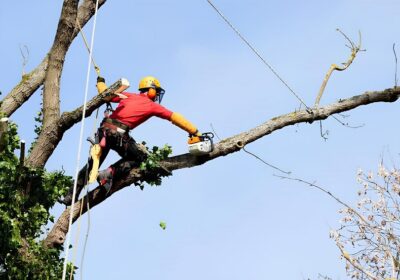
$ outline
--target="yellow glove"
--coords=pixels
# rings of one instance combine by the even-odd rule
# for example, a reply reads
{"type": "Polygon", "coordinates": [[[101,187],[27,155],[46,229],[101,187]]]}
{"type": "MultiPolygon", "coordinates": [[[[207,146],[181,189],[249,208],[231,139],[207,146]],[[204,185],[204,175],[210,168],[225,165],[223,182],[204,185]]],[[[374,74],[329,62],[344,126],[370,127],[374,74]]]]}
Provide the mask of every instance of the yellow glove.
{"type": "Polygon", "coordinates": [[[98,175],[99,163],[100,157],[102,153],[102,149],[100,145],[98,144],[96,144],[92,146],[90,152],[93,162],[92,168],[89,175],[89,183],[92,183],[96,181],[98,175]]]}
{"type": "Polygon", "coordinates": [[[198,135],[198,130],[195,125],[194,125],[180,114],[175,112],[174,112],[171,117],[171,119],[170,119],[173,124],[186,131],[191,135],[198,135]]]}
{"type": "Polygon", "coordinates": [[[98,76],[97,78],[97,82],[96,86],[99,94],[101,94],[105,89],[106,91],[107,87],[105,83],[105,79],[102,77],[98,76]]]}

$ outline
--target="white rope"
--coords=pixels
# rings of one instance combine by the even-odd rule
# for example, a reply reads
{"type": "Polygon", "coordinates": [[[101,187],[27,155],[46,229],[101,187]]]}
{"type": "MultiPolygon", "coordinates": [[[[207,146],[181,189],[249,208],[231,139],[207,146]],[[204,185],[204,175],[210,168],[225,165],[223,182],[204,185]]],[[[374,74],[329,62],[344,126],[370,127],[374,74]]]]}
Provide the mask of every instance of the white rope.
{"type": "Polygon", "coordinates": [[[286,87],[292,94],[296,98],[300,101],[300,103],[304,105],[307,110],[309,110],[310,109],[300,97],[276,71],[253,46],[239,31],[228,19],[211,1],[212,0],[207,0],[207,1],[210,5],[228,25],[240,38],[254,53],[270,70],[286,87]]]}
{"type": "Polygon", "coordinates": [[[82,147],[84,130],[86,110],[86,106],[88,94],[92,57],[91,55],[93,50],[95,30],[96,26],[98,5],[99,0],[96,0],[96,6],[94,16],[93,26],[92,30],[91,43],[87,70],[85,90],[84,101],[81,124],[79,144],[78,149],[76,166],[76,170],[74,180],[74,185],[72,198],[72,202],[70,208],[69,224],[68,229],[67,238],[65,247],[65,257],[64,261],[63,268],[62,280],[65,280],[66,275],[70,243],[72,222],[73,218],[74,207],[76,192],[77,185],[77,181],[80,165],[80,158],[82,147]]]}

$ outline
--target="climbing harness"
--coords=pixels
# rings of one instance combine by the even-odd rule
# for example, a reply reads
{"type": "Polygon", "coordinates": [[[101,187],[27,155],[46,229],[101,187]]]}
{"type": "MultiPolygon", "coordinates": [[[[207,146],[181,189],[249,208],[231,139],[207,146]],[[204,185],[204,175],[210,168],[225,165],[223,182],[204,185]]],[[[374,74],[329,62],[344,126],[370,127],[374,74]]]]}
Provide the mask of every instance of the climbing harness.
{"type": "MultiPolygon", "coordinates": [[[[65,255],[63,267],[62,280],[65,280],[66,276],[70,245],[71,231],[74,209],[74,205],[76,193],[78,175],[79,171],[80,162],[80,158],[82,147],[84,128],[85,123],[86,107],[87,100],[88,94],[90,75],[90,70],[91,62],[93,62],[96,68],[92,55],[97,18],[97,13],[99,4],[99,0],[96,0],[96,4],[94,14],[94,18],[92,31],[91,42],[90,48],[88,48],[89,54],[89,58],[87,70],[85,90],[84,98],[84,102],[82,116],[80,134],[80,138],[78,148],[76,167],[75,177],[72,198],[72,202],[70,208],[69,219],[69,223],[67,236],[65,248],[65,255]]],[[[100,70],[96,70],[96,74],[100,72],[100,70]]],[[[83,34],[83,32],[80,33],[83,34]]]]}
{"type": "Polygon", "coordinates": [[[104,112],[104,117],[107,118],[109,117],[114,110],[110,102],[107,102],[106,104],[106,108],[104,112]]]}
{"type": "Polygon", "coordinates": [[[222,13],[211,1],[212,0],[207,0],[207,1],[210,5],[219,15],[230,27],[241,39],[259,58],[271,71],[288,89],[305,107],[308,113],[312,112],[311,110],[300,97],[281,77],[275,70],[260,54],[249,42],[233,25],[222,13]]]}

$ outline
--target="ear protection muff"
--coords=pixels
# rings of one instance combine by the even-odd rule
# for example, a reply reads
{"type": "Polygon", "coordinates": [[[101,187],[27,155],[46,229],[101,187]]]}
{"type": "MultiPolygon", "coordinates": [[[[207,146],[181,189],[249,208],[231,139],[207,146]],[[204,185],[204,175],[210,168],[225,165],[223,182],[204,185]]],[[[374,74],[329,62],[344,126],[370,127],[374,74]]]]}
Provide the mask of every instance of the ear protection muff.
{"type": "Polygon", "coordinates": [[[149,88],[148,91],[147,95],[150,99],[154,100],[156,98],[157,94],[156,89],[152,88],[149,88]]]}

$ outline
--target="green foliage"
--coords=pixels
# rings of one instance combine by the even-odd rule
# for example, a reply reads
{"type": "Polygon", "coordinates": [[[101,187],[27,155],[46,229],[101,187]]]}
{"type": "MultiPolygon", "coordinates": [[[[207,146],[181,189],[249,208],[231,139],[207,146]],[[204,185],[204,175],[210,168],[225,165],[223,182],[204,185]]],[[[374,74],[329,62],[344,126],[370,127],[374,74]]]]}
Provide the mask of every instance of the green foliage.
{"type": "Polygon", "coordinates": [[[166,226],[166,222],[165,221],[161,221],[159,225],[160,225],[161,229],[165,230],[167,225],[166,226]]]}
{"type": "Polygon", "coordinates": [[[42,110],[38,112],[36,117],[34,118],[37,123],[35,125],[34,132],[35,132],[37,136],[39,136],[42,130],[43,120],[43,112],[42,110]]]}
{"type": "Polygon", "coordinates": [[[172,147],[168,145],[164,145],[164,147],[160,148],[156,146],[153,147],[151,151],[150,150],[148,156],[145,161],[141,163],[140,168],[142,170],[149,170],[161,167],[159,165],[159,161],[166,159],[172,152],[172,147]]]}
{"type": "Polygon", "coordinates": [[[51,249],[45,248],[39,238],[44,237],[46,224],[53,219],[49,211],[59,198],[66,193],[72,182],[70,177],[65,176],[63,172],[48,172],[43,169],[34,169],[21,166],[15,152],[19,147],[19,138],[17,134],[17,125],[9,123],[6,149],[0,155],[0,273],[0,279],[60,279],[63,267],[63,260],[60,256],[61,248],[51,249]]]}
{"type": "MultiPolygon", "coordinates": [[[[140,169],[145,172],[148,176],[147,177],[146,182],[152,186],[157,186],[161,185],[162,181],[162,176],[165,176],[165,172],[158,172],[164,168],[160,165],[160,161],[166,159],[172,152],[172,147],[166,144],[162,148],[155,146],[150,150],[146,147],[148,151],[148,155],[145,161],[141,162],[140,169]]],[[[143,182],[136,184],[143,190],[144,187],[143,182]]]]}

